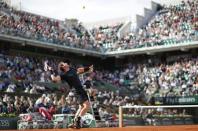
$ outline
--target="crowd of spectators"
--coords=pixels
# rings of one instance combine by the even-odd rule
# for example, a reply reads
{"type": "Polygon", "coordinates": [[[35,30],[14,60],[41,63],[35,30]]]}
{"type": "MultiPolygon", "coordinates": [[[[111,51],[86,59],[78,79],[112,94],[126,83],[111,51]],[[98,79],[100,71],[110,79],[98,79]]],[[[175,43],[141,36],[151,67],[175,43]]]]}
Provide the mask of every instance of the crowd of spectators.
{"type": "Polygon", "coordinates": [[[126,86],[130,84],[129,82],[134,79],[136,72],[135,74],[136,70],[136,66],[129,63],[127,66],[120,70],[121,69],[118,69],[112,72],[106,70],[96,71],[95,79],[99,81],[105,81],[119,87],[126,86]]]}
{"type": "MultiPolygon", "coordinates": [[[[192,41],[197,39],[197,23],[198,16],[197,7],[197,0],[190,0],[186,2],[182,1],[182,3],[178,5],[172,6],[167,6],[169,7],[164,6],[164,8],[158,12],[157,13],[147,25],[145,25],[136,32],[131,32],[127,35],[125,37],[121,38],[116,37],[117,33],[115,30],[120,28],[116,28],[110,26],[106,32],[102,30],[104,28],[100,27],[97,29],[94,28],[92,31],[95,38],[97,42],[103,43],[103,45],[108,45],[110,44],[111,46],[106,47],[108,51],[123,50],[135,48],[148,47],[173,44],[185,42],[192,41]]],[[[118,26],[114,27],[120,27],[119,23],[118,26]]]]}
{"type": "MultiPolygon", "coordinates": [[[[12,114],[18,114],[31,113],[38,112],[46,114],[46,119],[50,120],[52,119],[52,115],[48,115],[52,113],[52,114],[56,113],[57,114],[71,114],[75,113],[78,106],[76,99],[76,98],[73,91],[71,91],[67,96],[63,95],[61,96],[57,96],[57,95],[53,93],[40,95],[40,97],[20,96],[11,96],[6,94],[0,96],[0,115],[1,113],[12,114]]],[[[99,113],[102,118],[109,116],[114,112],[115,112],[116,107],[115,109],[111,108],[114,107],[128,103],[128,105],[132,105],[133,103],[128,99],[130,98],[126,97],[117,96],[111,92],[106,92],[106,91],[103,93],[99,92],[97,96],[93,106],[97,106],[99,110],[99,113]],[[108,111],[108,114],[104,113],[108,111]]]]}
{"type": "MultiPolygon", "coordinates": [[[[38,82],[42,83],[51,82],[49,78],[49,72],[44,72],[43,68],[44,58],[39,58],[17,55],[19,56],[13,56],[1,54],[1,58],[0,58],[3,63],[0,64],[0,91],[8,93],[8,95],[1,95],[0,103],[1,101],[0,108],[0,113],[25,113],[37,110],[33,105],[39,106],[44,106],[42,105],[49,106],[44,100],[40,100],[44,97],[48,100],[46,101],[49,102],[55,106],[59,113],[68,113],[75,110],[76,106],[76,98],[73,91],[70,91],[67,96],[62,95],[59,101],[58,98],[55,94],[51,94],[51,92],[48,92],[48,88],[37,83],[38,82]],[[36,94],[38,95],[44,93],[49,93],[49,95],[43,95],[37,100],[29,96],[20,96],[23,97],[19,99],[18,96],[13,97],[9,96],[10,93],[15,93],[18,89],[18,94],[22,93],[26,95],[29,94],[36,94]],[[14,104],[18,103],[19,105],[14,104]]],[[[99,91],[96,97],[97,100],[96,105],[102,105],[101,108],[107,106],[115,106],[124,105],[131,102],[128,97],[124,97],[117,94],[116,96],[113,92],[99,91]]],[[[51,59],[47,62],[56,69],[57,68],[58,60],[55,59],[51,59]]]]}
{"type": "MultiPolygon", "coordinates": [[[[151,66],[146,64],[142,65],[135,65],[129,64],[126,68],[112,72],[106,71],[95,71],[94,80],[105,81],[119,87],[123,87],[128,86],[132,89],[131,83],[136,81],[136,88],[142,87],[142,91],[147,95],[157,95],[162,97],[169,96],[181,96],[196,95],[198,92],[198,80],[197,76],[198,74],[197,69],[198,65],[197,58],[187,58],[185,59],[180,59],[174,63],[157,65],[151,66]]],[[[98,29],[93,29],[92,32],[98,45],[106,43],[115,43],[112,47],[113,50],[118,49],[116,50],[132,48],[136,46],[149,46],[164,44],[170,40],[170,42],[175,43],[187,40],[191,40],[196,35],[197,27],[197,0],[193,1],[182,2],[180,5],[167,7],[162,10],[151,20],[147,26],[139,30],[137,34],[133,34],[118,41],[116,34],[122,24],[110,27],[101,27],[98,29]]],[[[1,2],[0,6],[1,8],[1,33],[2,33],[44,41],[54,43],[65,45],[69,44],[69,46],[78,47],[89,48],[90,40],[89,36],[85,29],[80,24],[73,28],[74,33],[67,30],[60,26],[60,21],[54,20],[40,16],[35,15],[25,12],[17,11],[12,9],[5,4],[1,2]]],[[[45,88],[29,82],[32,81],[48,82],[50,81],[47,76],[43,71],[42,66],[44,59],[36,59],[31,57],[17,56],[4,56],[5,64],[5,68],[2,69],[0,75],[1,78],[0,89],[9,93],[17,91],[17,85],[12,81],[23,81],[23,90],[25,93],[36,94],[40,90],[45,90],[45,88]]],[[[104,105],[114,105],[116,106],[126,104],[135,104],[133,103],[125,103],[130,97],[123,98],[120,96],[115,96],[111,93],[103,92],[98,92],[98,98],[104,98],[101,103],[104,105]]],[[[57,61],[51,61],[52,66],[56,66],[57,62],[57,61]]],[[[12,110],[13,105],[8,103],[7,106],[12,110]]],[[[14,99],[18,101],[18,98],[14,99]]],[[[17,106],[15,104],[17,112],[17,106]]]]}
{"type": "Polygon", "coordinates": [[[37,81],[43,82],[44,80],[45,79],[47,82],[47,79],[44,78],[43,71],[41,64],[42,66],[42,61],[39,61],[39,59],[35,59],[31,57],[19,56],[9,56],[3,55],[2,58],[4,61],[4,65],[1,66],[0,79],[1,79],[0,86],[0,90],[6,90],[6,92],[15,92],[17,88],[16,89],[16,83],[14,82],[21,82],[21,85],[17,85],[18,86],[22,87],[22,90],[24,90],[24,92],[33,93],[37,92],[34,90],[44,90],[45,88],[46,87],[38,86],[32,82],[37,81]]]}
{"type": "Polygon", "coordinates": [[[15,10],[8,6],[4,2],[0,2],[0,33],[25,38],[62,45],[70,47],[92,50],[97,51],[111,51],[145,47],[174,44],[179,43],[196,40],[197,38],[197,19],[198,13],[197,0],[189,0],[178,5],[170,6],[166,6],[155,15],[148,24],[141,28],[136,32],[132,32],[125,36],[121,38],[117,37],[118,30],[122,27],[123,23],[118,24],[110,26],[101,26],[97,28],[94,28],[90,31],[93,36],[93,39],[86,29],[79,23],[70,27],[64,26],[63,21],[61,21],[33,14],[27,12],[19,11],[15,10]],[[106,47],[107,44],[112,46],[106,47]]]}
{"type": "Polygon", "coordinates": [[[0,2],[0,17],[1,15],[0,24],[1,34],[6,34],[8,35],[31,39],[50,43],[55,44],[77,48],[82,48],[90,50],[101,50],[98,46],[94,44],[92,38],[91,40],[90,36],[83,26],[79,23],[70,27],[66,26],[63,25],[65,25],[63,21],[61,21],[41,16],[29,13],[28,12],[18,11],[11,8],[5,3],[4,2],[0,2]]]}
{"type": "Polygon", "coordinates": [[[113,46],[109,48],[109,51],[118,50],[122,50],[135,48],[148,47],[163,45],[167,45],[185,42],[188,41],[192,41],[196,39],[197,41],[197,24],[198,14],[197,9],[198,11],[198,5],[197,7],[198,1],[196,0],[191,0],[184,2],[183,0],[181,4],[172,6],[166,6],[155,15],[149,23],[142,28],[141,28],[135,33],[130,33],[116,42],[111,45],[113,46]]]}
{"type": "MultiPolygon", "coordinates": [[[[132,90],[136,88],[142,93],[149,97],[154,96],[158,97],[181,96],[193,96],[198,94],[198,57],[190,57],[178,58],[173,62],[156,64],[132,64],[128,63],[122,70],[116,70],[112,72],[109,71],[95,70],[93,74],[90,74],[94,81],[102,81],[113,85],[116,89],[129,88],[132,90]]],[[[43,67],[43,63],[46,58],[37,58],[25,56],[17,56],[1,55],[1,59],[3,58],[5,64],[1,67],[0,74],[0,90],[9,93],[15,92],[21,88],[20,91],[24,93],[31,94],[41,94],[48,91],[48,88],[35,83],[38,82],[50,82],[49,76],[49,72],[44,72],[43,67]],[[19,85],[18,82],[23,84],[19,85]]],[[[131,96],[121,96],[118,92],[98,91],[96,98],[97,100],[96,105],[109,106],[132,105],[136,104],[131,96]]],[[[74,93],[71,91],[68,96],[61,96],[62,103],[62,107],[66,105],[69,106],[75,105],[75,100],[74,93]]],[[[50,59],[49,63],[55,70],[58,60],[50,59]]],[[[54,104],[61,108],[60,102],[54,95],[53,99],[57,100],[54,104]]],[[[71,110],[71,109],[76,107],[73,107],[60,110],[67,112],[71,110]]],[[[6,94],[2,99],[10,99],[6,94]]],[[[2,102],[6,102],[1,100],[1,107],[4,107],[2,102]]],[[[14,101],[19,98],[17,98],[11,100],[14,101]]],[[[5,109],[3,108],[0,110],[2,111],[5,109]]],[[[16,106],[11,104],[12,106],[16,106]]]]}
{"type": "Polygon", "coordinates": [[[148,96],[149,96],[153,95],[162,97],[171,96],[190,96],[197,95],[198,93],[198,59],[197,57],[193,58],[184,58],[180,57],[182,58],[177,58],[177,60],[171,63],[167,63],[155,64],[152,65],[148,63],[142,64],[128,64],[127,67],[121,69],[123,70],[116,70],[112,72],[108,71],[96,71],[96,74],[95,79],[99,81],[105,81],[108,83],[110,83],[119,88],[125,87],[129,87],[131,89],[138,88],[148,96]]]}
{"type": "Polygon", "coordinates": [[[29,112],[34,111],[34,103],[33,98],[29,97],[20,96],[19,98],[19,96],[15,96],[13,97],[6,94],[5,95],[1,95],[0,100],[0,113],[7,113],[5,114],[17,113],[15,114],[25,113],[29,112]]]}
{"type": "Polygon", "coordinates": [[[120,28],[122,27],[123,23],[119,23],[114,25],[108,26],[100,26],[96,28],[96,27],[90,30],[92,31],[90,31],[94,37],[97,44],[100,45],[101,45],[109,43],[116,43],[114,42],[118,41],[118,37],[117,34],[120,28]]]}
{"type": "Polygon", "coordinates": [[[198,73],[197,68],[198,70],[198,58],[196,57],[194,58],[178,58],[175,62],[167,64],[163,64],[157,65],[150,67],[147,65],[142,66],[142,68],[137,69],[138,77],[138,83],[145,87],[144,88],[146,94],[157,94],[161,97],[172,96],[190,96],[197,95],[198,93],[198,88],[197,83],[198,73]],[[155,92],[158,91],[158,93],[155,92]]]}
{"type": "MultiPolygon", "coordinates": [[[[64,27],[61,23],[61,21],[55,20],[21,11],[17,11],[11,8],[4,3],[0,1],[0,33],[52,43],[78,48],[82,48],[99,51],[103,44],[110,43],[114,43],[109,49],[109,51],[153,46],[160,45],[177,43],[185,41],[190,41],[197,38],[197,0],[184,2],[179,5],[166,7],[162,10],[143,28],[138,30],[136,34],[131,33],[124,38],[119,39],[116,35],[122,24],[120,24],[113,26],[94,28],[91,32],[94,37],[96,44],[91,38],[89,34],[81,24],[74,25],[70,28],[64,27]]],[[[48,92],[48,88],[42,85],[37,84],[37,82],[45,83],[47,82],[51,82],[49,78],[50,72],[44,72],[43,67],[44,60],[48,60],[50,65],[55,69],[59,60],[55,59],[39,58],[21,55],[13,56],[0,54],[0,92],[13,93],[20,89],[23,93],[30,94],[39,94],[40,98],[34,97],[26,96],[0,95],[0,113],[14,113],[18,114],[23,113],[29,113],[38,111],[38,107],[44,107],[51,113],[72,113],[76,111],[77,105],[76,98],[72,89],[67,95],[57,96],[58,95],[53,93],[41,94],[44,92],[48,92]]],[[[113,72],[105,70],[95,70],[92,76],[94,81],[102,81],[111,84],[117,88],[128,88],[132,90],[135,88],[148,97],[154,96],[159,97],[186,96],[191,96],[198,95],[198,57],[187,57],[185,58],[179,58],[173,62],[168,63],[154,64],[144,63],[146,64],[133,64],[129,63],[124,68],[115,70],[113,72]]],[[[101,117],[107,116],[112,112],[111,107],[115,107],[123,105],[135,105],[135,103],[131,96],[122,96],[111,91],[98,91],[95,97],[94,106],[99,106],[99,113],[101,117]]],[[[49,116],[47,119],[51,119],[49,116]]]]}

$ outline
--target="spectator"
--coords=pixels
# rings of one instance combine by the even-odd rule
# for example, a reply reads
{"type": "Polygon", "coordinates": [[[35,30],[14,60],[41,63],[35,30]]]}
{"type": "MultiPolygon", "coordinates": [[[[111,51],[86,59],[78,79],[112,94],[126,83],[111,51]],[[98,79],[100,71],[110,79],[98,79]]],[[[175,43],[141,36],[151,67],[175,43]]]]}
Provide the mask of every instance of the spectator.
{"type": "Polygon", "coordinates": [[[15,92],[16,86],[13,82],[12,84],[9,84],[7,89],[6,92],[13,92],[11,93],[15,92]]]}

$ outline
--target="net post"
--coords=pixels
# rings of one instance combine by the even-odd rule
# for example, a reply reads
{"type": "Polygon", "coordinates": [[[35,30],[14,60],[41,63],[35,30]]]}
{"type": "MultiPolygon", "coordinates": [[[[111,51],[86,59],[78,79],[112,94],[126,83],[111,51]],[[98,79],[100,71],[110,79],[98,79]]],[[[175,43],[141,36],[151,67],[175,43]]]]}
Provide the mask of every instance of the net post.
{"type": "Polygon", "coordinates": [[[122,106],[119,106],[119,127],[122,128],[123,126],[123,113],[122,110],[123,112],[122,106]]]}

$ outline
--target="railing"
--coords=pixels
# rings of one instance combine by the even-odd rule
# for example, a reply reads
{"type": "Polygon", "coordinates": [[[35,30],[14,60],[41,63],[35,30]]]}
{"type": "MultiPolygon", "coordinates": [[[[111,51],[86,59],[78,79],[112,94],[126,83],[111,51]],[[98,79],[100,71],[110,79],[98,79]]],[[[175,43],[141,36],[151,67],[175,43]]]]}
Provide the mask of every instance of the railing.
{"type": "Polygon", "coordinates": [[[95,51],[84,49],[66,46],[67,45],[61,45],[53,43],[44,42],[36,40],[32,40],[27,38],[23,38],[15,36],[6,35],[4,34],[0,34],[0,39],[3,40],[13,42],[30,45],[41,47],[49,48],[59,50],[71,52],[80,54],[85,55],[90,55],[98,57],[113,57],[130,55],[139,54],[149,54],[166,51],[181,50],[183,50],[193,48],[197,48],[198,46],[198,37],[196,36],[190,42],[184,41],[179,43],[167,45],[163,45],[151,47],[146,47],[130,49],[115,51],[104,52],[102,48],[101,49],[100,51],[95,51]]]}

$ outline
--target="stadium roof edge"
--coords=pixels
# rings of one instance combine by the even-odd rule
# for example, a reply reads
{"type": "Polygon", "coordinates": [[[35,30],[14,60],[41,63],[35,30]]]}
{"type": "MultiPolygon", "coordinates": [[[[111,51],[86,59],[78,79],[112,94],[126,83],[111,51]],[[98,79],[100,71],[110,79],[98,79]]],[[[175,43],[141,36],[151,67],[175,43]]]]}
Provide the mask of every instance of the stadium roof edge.
{"type": "Polygon", "coordinates": [[[67,51],[72,53],[76,53],[84,55],[84,54],[88,55],[92,55],[97,57],[101,57],[105,55],[104,54],[100,52],[83,49],[70,47],[68,47],[64,46],[56,44],[55,44],[44,42],[33,40],[22,38],[6,35],[4,35],[0,34],[0,40],[3,40],[11,42],[20,43],[34,46],[38,47],[42,47],[46,48],[59,50],[63,51],[67,51]]]}
{"type": "Polygon", "coordinates": [[[69,47],[64,46],[56,44],[53,44],[45,42],[41,42],[39,41],[22,38],[17,37],[13,36],[6,35],[0,34],[0,40],[8,41],[10,42],[21,43],[24,45],[30,45],[34,46],[41,47],[58,50],[65,51],[73,53],[85,55],[89,55],[102,58],[110,57],[114,57],[117,58],[123,56],[132,55],[147,54],[147,55],[156,53],[161,52],[169,51],[184,50],[195,48],[198,48],[198,41],[186,42],[181,43],[172,45],[159,46],[153,47],[147,47],[141,48],[131,49],[116,51],[106,52],[106,53],[94,51],[84,49],[69,47]]]}
{"type": "Polygon", "coordinates": [[[146,54],[151,54],[161,52],[170,51],[183,50],[187,49],[198,48],[198,41],[193,41],[191,42],[185,42],[172,45],[168,45],[158,46],[153,47],[139,48],[133,49],[123,50],[117,51],[107,52],[106,55],[111,56],[119,56],[117,55],[122,56],[131,55],[146,54]]]}

